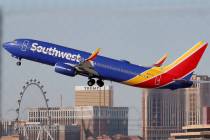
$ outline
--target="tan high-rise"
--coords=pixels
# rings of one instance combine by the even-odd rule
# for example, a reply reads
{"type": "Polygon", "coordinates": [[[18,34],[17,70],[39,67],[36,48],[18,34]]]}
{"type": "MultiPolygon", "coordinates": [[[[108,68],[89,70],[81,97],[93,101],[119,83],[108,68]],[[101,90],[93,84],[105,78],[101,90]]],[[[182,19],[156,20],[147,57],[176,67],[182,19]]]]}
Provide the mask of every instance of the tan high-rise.
{"type": "Polygon", "coordinates": [[[112,107],[113,105],[113,90],[112,86],[107,86],[101,87],[95,86],[91,87],[87,86],[76,86],[75,89],[75,106],[101,106],[112,107]]]}

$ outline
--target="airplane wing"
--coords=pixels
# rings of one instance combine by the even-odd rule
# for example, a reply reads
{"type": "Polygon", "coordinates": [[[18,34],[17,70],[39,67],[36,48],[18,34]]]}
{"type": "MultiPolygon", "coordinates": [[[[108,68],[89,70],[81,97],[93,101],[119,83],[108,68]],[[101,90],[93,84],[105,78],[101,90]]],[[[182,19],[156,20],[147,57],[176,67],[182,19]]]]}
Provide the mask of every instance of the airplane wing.
{"type": "Polygon", "coordinates": [[[100,51],[100,48],[97,48],[86,60],[75,66],[76,69],[80,74],[84,74],[90,76],[99,76],[99,75],[94,69],[94,64],[93,60],[96,58],[100,51]]]}
{"type": "Polygon", "coordinates": [[[168,56],[168,53],[167,53],[162,57],[154,64],[152,65],[158,67],[162,66],[163,62],[164,63],[168,56]]]}

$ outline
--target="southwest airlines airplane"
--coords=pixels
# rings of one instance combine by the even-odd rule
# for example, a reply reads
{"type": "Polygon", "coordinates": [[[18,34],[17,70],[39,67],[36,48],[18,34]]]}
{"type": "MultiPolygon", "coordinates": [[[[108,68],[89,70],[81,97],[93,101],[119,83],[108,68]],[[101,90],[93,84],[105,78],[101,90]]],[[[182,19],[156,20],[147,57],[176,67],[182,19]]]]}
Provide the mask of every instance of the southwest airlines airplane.
{"type": "Polygon", "coordinates": [[[192,75],[202,56],[208,45],[209,44],[202,41],[200,41],[180,57],[170,64],[165,66],[162,66],[167,57],[167,54],[162,57],[161,59],[151,66],[146,67],[133,64],[125,60],[117,60],[110,58],[98,55],[100,50],[98,49],[92,53],[87,52],[65,47],[58,45],[46,42],[36,40],[28,39],[17,39],[11,42],[4,43],[3,46],[14,58],[18,59],[17,65],[20,66],[22,59],[26,59],[37,62],[49,65],[54,67],[55,72],[69,76],[73,76],[80,75],[88,77],[89,79],[87,83],[89,86],[93,86],[96,82],[98,86],[102,87],[104,84],[103,80],[108,80],[117,82],[136,87],[147,88],[154,88],[169,89],[174,90],[180,88],[186,88],[192,86],[193,82],[190,80],[192,75]]]}

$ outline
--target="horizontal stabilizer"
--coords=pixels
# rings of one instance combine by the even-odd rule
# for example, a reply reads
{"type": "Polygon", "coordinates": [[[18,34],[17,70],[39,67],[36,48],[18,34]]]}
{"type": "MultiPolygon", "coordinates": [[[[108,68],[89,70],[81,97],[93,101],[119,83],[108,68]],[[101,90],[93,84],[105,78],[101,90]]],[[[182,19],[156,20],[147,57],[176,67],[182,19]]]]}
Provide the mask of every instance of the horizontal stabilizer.
{"type": "Polygon", "coordinates": [[[194,83],[210,83],[210,81],[197,80],[189,80],[192,81],[194,83]]]}

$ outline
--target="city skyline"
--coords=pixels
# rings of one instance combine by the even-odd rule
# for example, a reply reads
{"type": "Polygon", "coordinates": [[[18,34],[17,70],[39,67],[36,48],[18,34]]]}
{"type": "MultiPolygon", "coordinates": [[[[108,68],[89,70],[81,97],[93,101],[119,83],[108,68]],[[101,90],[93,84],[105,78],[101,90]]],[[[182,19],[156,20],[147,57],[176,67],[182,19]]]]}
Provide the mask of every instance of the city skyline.
{"type": "MultiPolygon", "coordinates": [[[[54,10],[56,6],[56,2],[46,2],[46,9],[38,2],[32,2],[26,3],[23,1],[16,2],[10,1],[0,3],[4,11],[3,16],[3,42],[22,37],[33,38],[47,41],[87,51],[92,51],[99,47],[102,48],[101,54],[109,56],[118,59],[126,59],[134,63],[140,64],[151,65],[161,56],[166,52],[170,53],[167,63],[169,63],[179,56],[198,41],[203,40],[210,41],[210,30],[208,26],[210,22],[210,5],[208,1],[204,1],[200,2],[195,0],[182,2],[183,1],[171,2],[162,1],[158,2],[144,1],[140,2],[134,1],[133,3],[128,1],[116,2],[97,2],[93,0],[89,3],[82,1],[77,2],[75,1],[65,6],[65,1],[59,5],[58,9],[54,10]],[[139,55],[142,50],[142,55],[139,55]]],[[[51,105],[60,105],[58,98],[62,93],[64,106],[73,106],[74,97],[73,90],[75,85],[85,85],[87,79],[80,77],[72,78],[59,75],[54,73],[54,70],[44,65],[27,61],[23,61],[22,67],[16,68],[16,60],[11,58],[3,49],[3,84],[3,114],[13,119],[13,112],[8,112],[9,109],[15,109],[17,104],[17,98],[21,88],[27,80],[34,78],[38,78],[45,86],[49,96],[51,105]]],[[[142,90],[135,88],[114,83],[105,82],[114,86],[114,92],[115,106],[121,106],[136,107],[139,111],[133,111],[135,115],[142,111],[140,109],[141,98],[140,100],[142,90]]],[[[210,75],[208,60],[210,51],[208,48],[195,73],[210,75]]],[[[31,94],[25,97],[25,105],[37,105],[36,100],[40,100],[39,96],[34,96],[40,91],[33,89],[31,94]],[[31,99],[35,99],[32,103],[31,99]]]]}

